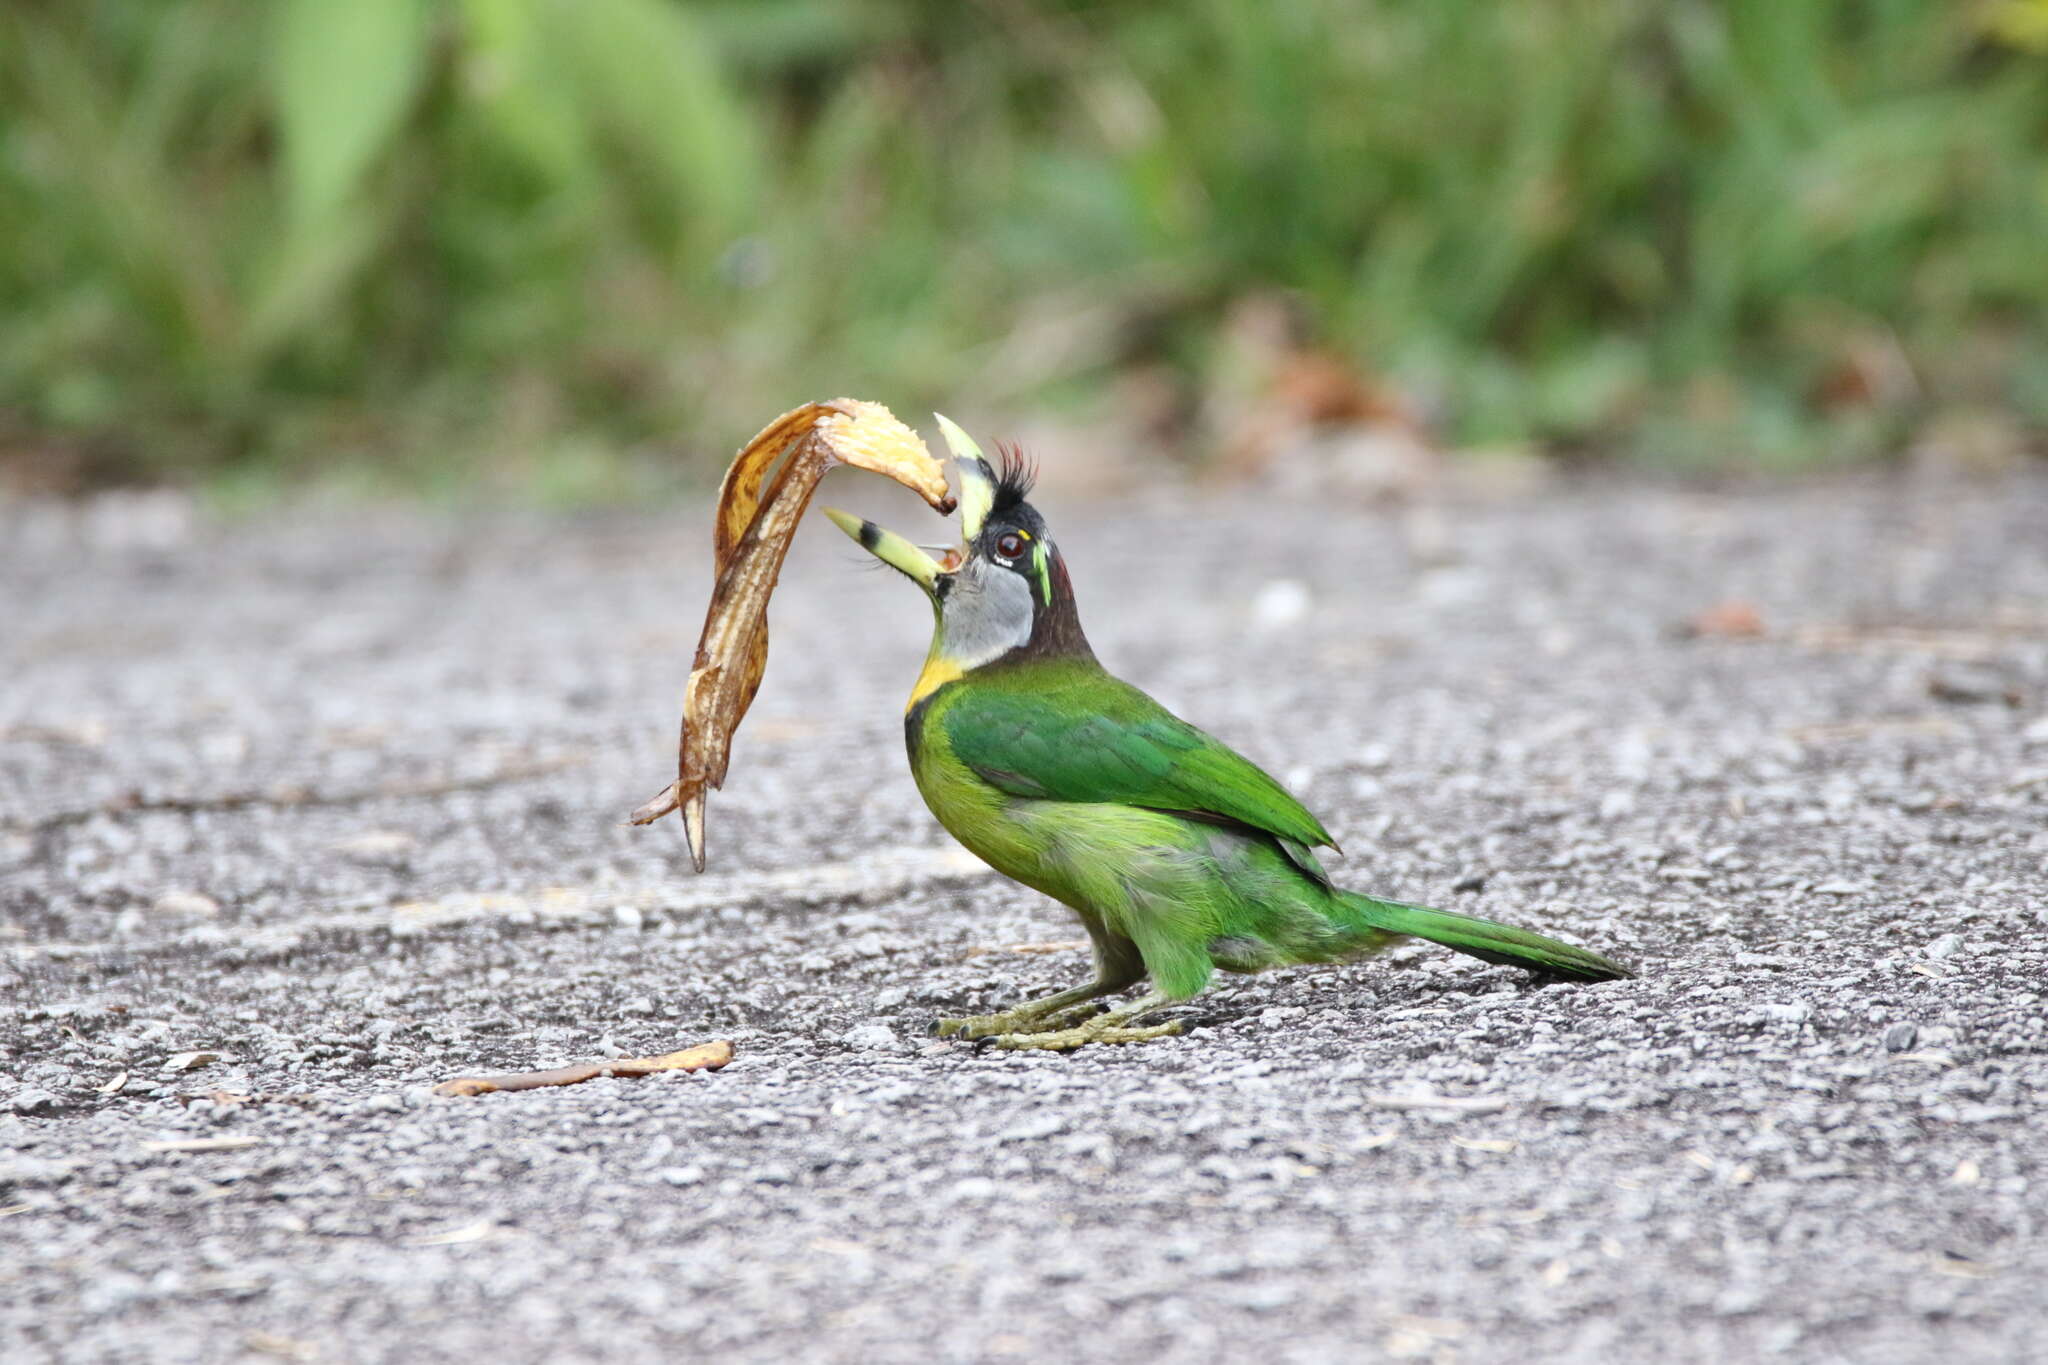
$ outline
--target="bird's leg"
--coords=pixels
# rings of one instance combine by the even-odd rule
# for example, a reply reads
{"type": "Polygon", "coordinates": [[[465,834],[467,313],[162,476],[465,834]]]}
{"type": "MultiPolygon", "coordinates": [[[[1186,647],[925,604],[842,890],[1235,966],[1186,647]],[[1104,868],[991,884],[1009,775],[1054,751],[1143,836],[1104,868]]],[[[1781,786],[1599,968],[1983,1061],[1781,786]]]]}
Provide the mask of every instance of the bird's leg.
{"type": "Polygon", "coordinates": [[[1062,1030],[1103,1009],[1091,1003],[1129,988],[1145,977],[1145,966],[1135,943],[1105,927],[1094,915],[1083,912],[1081,916],[1091,940],[1096,970],[1095,978],[1088,983],[996,1014],[935,1021],[935,1032],[941,1037],[958,1037],[972,1040],[1062,1030]]]}
{"type": "Polygon", "coordinates": [[[1181,1033],[1181,1023],[1176,1020],[1153,1026],[1132,1026],[1134,1021],[1175,1002],[1169,995],[1155,990],[1129,1003],[1109,1009],[1067,1027],[1041,1027],[1030,1031],[1014,1030],[985,1035],[993,1046],[1006,1049],[1070,1050],[1091,1043],[1119,1044],[1140,1042],[1181,1033]]]}
{"type": "Polygon", "coordinates": [[[1007,1011],[989,1015],[938,1019],[934,1030],[939,1036],[977,1039],[999,1035],[1022,1035],[1059,1027],[1070,1010],[1127,988],[1131,982],[1100,977],[1083,985],[1016,1006],[1007,1011]]]}
{"type": "Polygon", "coordinates": [[[1139,946],[1083,910],[1080,917],[1096,953],[1096,979],[1037,1001],[1028,1001],[997,1015],[972,1015],[966,1019],[940,1019],[933,1028],[940,1038],[1023,1038],[1034,1033],[1065,1033],[1092,1015],[1102,1015],[1105,1008],[1095,1002],[1145,981],[1145,958],[1139,954],[1139,946]]]}

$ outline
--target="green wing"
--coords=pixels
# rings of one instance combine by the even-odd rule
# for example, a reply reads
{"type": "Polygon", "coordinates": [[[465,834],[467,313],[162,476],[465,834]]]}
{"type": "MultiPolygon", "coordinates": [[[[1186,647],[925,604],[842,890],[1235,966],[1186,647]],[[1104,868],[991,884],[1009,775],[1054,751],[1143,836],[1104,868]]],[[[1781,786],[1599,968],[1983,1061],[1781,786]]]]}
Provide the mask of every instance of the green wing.
{"type": "Polygon", "coordinates": [[[1124,804],[1211,818],[1262,830],[1299,845],[1311,866],[1310,847],[1335,844],[1319,821],[1269,775],[1213,737],[1171,714],[1145,693],[1100,671],[1033,679],[1021,669],[1010,679],[977,678],[955,689],[941,719],[953,754],[991,784],[1013,795],[1079,802],[1124,804]]]}

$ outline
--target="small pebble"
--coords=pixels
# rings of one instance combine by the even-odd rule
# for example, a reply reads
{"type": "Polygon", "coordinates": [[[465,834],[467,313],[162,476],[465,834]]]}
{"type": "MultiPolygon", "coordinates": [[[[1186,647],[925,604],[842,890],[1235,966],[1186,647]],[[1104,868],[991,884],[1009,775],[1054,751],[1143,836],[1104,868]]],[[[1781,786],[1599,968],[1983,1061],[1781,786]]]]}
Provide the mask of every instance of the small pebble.
{"type": "Polygon", "coordinates": [[[1252,616],[1255,626],[1263,630],[1278,630],[1294,625],[1307,616],[1312,605],[1312,597],[1306,585],[1295,579],[1275,579],[1261,586],[1252,604],[1252,616]]]}
{"type": "Polygon", "coordinates": [[[173,889],[158,896],[151,907],[156,914],[170,916],[209,917],[219,914],[221,907],[217,901],[202,893],[173,889]]]}
{"type": "Polygon", "coordinates": [[[849,1046],[865,1050],[896,1050],[900,1045],[900,1041],[895,1033],[886,1026],[878,1023],[859,1025],[847,1031],[842,1037],[842,1042],[849,1046]]]}

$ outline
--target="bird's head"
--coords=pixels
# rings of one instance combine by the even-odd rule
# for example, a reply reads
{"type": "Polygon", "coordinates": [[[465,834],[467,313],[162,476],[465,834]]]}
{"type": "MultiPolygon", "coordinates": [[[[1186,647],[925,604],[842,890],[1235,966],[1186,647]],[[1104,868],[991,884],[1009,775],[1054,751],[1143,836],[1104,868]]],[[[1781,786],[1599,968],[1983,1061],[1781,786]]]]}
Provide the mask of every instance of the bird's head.
{"type": "Polygon", "coordinates": [[[1022,650],[1032,654],[1087,653],[1065,564],[1038,511],[1027,501],[1036,471],[1016,448],[1000,446],[993,465],[970,436],[941,414],[938,420],[957,462],[961,544],[943,549],[939,558],[906,538],[841,510],[824,509],[833,522],[872,554],[919,585],[934,602],[939,624],[933,652],[965,671],[1022,650]]]}

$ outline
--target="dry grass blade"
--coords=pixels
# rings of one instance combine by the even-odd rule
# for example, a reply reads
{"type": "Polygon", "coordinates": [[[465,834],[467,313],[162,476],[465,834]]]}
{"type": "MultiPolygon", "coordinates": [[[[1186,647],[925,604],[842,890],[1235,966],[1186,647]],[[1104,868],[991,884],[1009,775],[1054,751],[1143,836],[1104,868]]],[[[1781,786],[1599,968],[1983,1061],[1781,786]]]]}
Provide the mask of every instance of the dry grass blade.
{"type": "Polygon", "coordinates": [[[512,1091],[571,1085],[602,1077],[636,1078],[668,1071],[717,1070],[731,1061],[734,1051],[732,1042],[721,1040],[657,1056],[583,1063],[548,1070],[490,1076],[454,1078],[435,1086],[433,1094],[451,1097],[472,1097],[496,1091],[512,1091]]]}
{"type": "Polygon", "coordinates": [[[944,469],[915,434],[880,404],[840,399],[805,405],[773,421],[739,453],[722,482],[715,534],[715,584],[691,673],[685,687],[676,781],[630,815],[631,824],[648,824],[680,808],[696,871],[705,867],[705,790],[722,786],[732,739],[760,684],[767,657],[767,605],[797,525],[821,476],[837,464],[884,474],[916,492],[943,514],[954,509],[944,469]]]}
{"type": "Polygon", "coordinates": [[[223,1135],[219,1136],[141,1142],[140,1149],[148,1153],[202,1153],[239,1150],[264,1145],[262,1137],[243,1135],[223,1135]]]}
{"type": "Polygon", "coordinates": [[[489,1240],[499,1232],[499,1226],[495,1220],[487,1217],[468,1224],[435,1233],[416,1236],[407,1239],[407,1244],[416,1247],[427,1247],[460,1245],[489,1240]]]}
{"type": "Polygon", "coordinates": [[[1373,1108],[1395,1110],[1407,1110],[1480,1115],[1501,1112],[1509,1106],[1506,1099],[1488,1096],[1453,1096],[1433,1094],[1376,1094],[1367,1096],[1366,1102],[1373,1108]]]}
{"type": "Polygon", "coordinates": [[[1089,948],[1090,942],[1086,939],[997,945],[975,945],[966,949],[962,955],[964,960],[995,953],[1033,954],[1047,954],[1089,948]]]}

